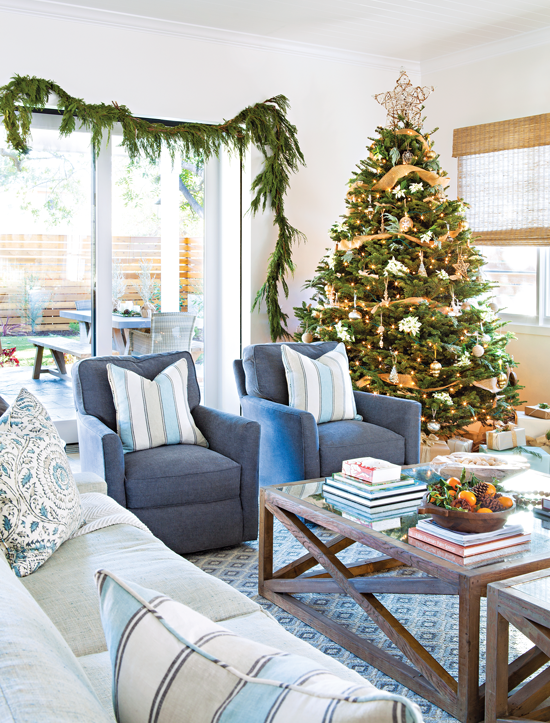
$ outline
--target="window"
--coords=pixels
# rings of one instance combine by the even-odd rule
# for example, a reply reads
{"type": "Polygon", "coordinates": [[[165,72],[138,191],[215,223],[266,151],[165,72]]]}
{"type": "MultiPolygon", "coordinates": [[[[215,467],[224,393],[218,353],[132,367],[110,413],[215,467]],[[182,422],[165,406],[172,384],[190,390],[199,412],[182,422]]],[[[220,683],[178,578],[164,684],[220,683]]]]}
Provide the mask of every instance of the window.
{"type": "Polygon", "coordinates": [[[496,302],[503,310],[501,316],[505,319],[524,324],[550,325],[550,292],[548,288],[550,252],[550,114],[536,116],[454,130],[453,155],[458,158],[458,195],[468,203],[467,216],[475,242],[487,259],[484,271],[487,278],[499,285],[495,292],[496,302]]]}

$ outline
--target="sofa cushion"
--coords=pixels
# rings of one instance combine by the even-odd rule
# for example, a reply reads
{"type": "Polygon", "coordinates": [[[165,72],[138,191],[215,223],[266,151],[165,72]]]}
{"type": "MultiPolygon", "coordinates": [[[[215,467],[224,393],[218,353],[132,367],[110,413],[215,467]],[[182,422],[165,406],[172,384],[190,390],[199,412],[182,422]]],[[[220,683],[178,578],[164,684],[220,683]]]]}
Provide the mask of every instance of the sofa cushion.
{"type": "Polygon", "coordinates": [[[116,356],[96,357],[84,359],[75,364],[72,372],[75,403],[79,414],[88,414],[96,417],[116,433],[116,415],[112,394],[107,375],[107,364],[111,363],[123,368],[131,370],[150,380],[154,379],[163,369],[182,358],[187,359],[189,367],[188,384],[188,400],[191,411],[200,403],[200,392],[191,355],[187,352],[168,352],[160,354],[146,355],[139,357],[120,357],[116,356]]]}
{"type": "Polygon", "coordinates": [[[311,359],[285,344],[281,346],[283,363],[285,370],[289,394],[289,406],[309,412],[313,415],[317,423],[323,423],[357,418],[357,414],[345,345],[341,342],[336,348],[316,359],[311,359]]]}
{"type": "Polygon", "coordinates": [[[48,559],[54,552],[79,526],[81,517],[80,496],[64,450],[65,446],[43,405],[23,387],[14,402],[0,419],[0,448],[2,463],[0,467],[0,549],[4,550],[6,557],[18,576],[29,575],[48,559]]]}
{"type": "Polygon", "coordinates": [[[30,723],[36,721],[44,723],[106,723],[112,720],[105,712],[82,668],[59,631],[13,573],[0,552],[0,613],[2,620],[0,627],[0,720],[4,723],[30,723]]]}
{"type": "Polygon", "coordinates": [[[286,723],[326,723],[328,719],[342,723],[359,723],[369,718],[380,723],[392,723],[397,719],[421,723],[420,708],[404,697],[340,679],[303,656],[293,655],[237,635],[161,593],[122,579],[105,570],[96,572],[102,619],[113,668],[113,707],[118,720],[171,723],[176,719],[204,723],[227,721],[286,723]]]}
{"type": "MultiPolygon", "coordinates": [[[[281,343],[273,343],[269,344],[259,344],[247,346],[243,351],[243,367],[246,378],[246,391],[248,395],[262,398],[288,406],[289,402],[288,388],[282,358],[281,343]]],[[[332,350],[337,346],[337,342],[323,342],[314,344],[294,343],[285,343],[288,347],[308,357],[315,359],[332,350]]]]}
{"type": "Polygon", "coordinates": [[[183,358],[166,367],[152,380],[115,364],[107,364],[107,372],[115,406],[117,422],[117,432],[121,440],[124,453],[154,448],[165,445],[186,444],[196,444],[207,447],[207,442],[195,423],[190,411],[187,396],[188,362],[183,358]]]}
{"type": "Polygon", "coordinates": [[[169,549],[152,535],[127,525],[114,525],[68,541],[36,572],[21,581],[59,630],[77,656],[100,652],[107,649],[101,624],[93,575],[98,568],[105,567],[120,575],[145,586],[151,586],[164,591],[168,595],[216,621],[256,611],[259,606],[222,581],[210,576],[169,549]]]}
{"type": "Polygon", "coordinates": [[[383,427],[368,423],[351,420],[346,420],[318,425],[320,457],[320,476],[329,476],[334,473],[341,471],[344,460],[367,456],[378,458],[400,465],[404,464],[405,452],[405,440],[402,436],[383,427]]]}
{"type": "Polygon", "coordinates": [[[239,497],[240,489],[241,468],[239,464],[228,458],[211,450],[194,445],[171,445],[125,454],[125,479],[126,499],[128,508],[133,509],[214,502],[239,497]]]}
{"type": "MultiPolygon", "coordinates": [[[[286,630],[266,611],[260,609],[245,615],[222,621],[224,627],[239,636],[247,638],[253,641],[277,648],[287,653],[304,656],[316,663],[318,667],[323,668],[343,679],[367,688],[376,689],[368,681],[355,671],[345,666],[337,660],[302,640],[286,630]]],[[[114,716],[112,704],[112,674],[111,663],[108,651],[80,657],[78,660],[96,693],[97,697],[104,706],[108,714],[114,716]]]]}

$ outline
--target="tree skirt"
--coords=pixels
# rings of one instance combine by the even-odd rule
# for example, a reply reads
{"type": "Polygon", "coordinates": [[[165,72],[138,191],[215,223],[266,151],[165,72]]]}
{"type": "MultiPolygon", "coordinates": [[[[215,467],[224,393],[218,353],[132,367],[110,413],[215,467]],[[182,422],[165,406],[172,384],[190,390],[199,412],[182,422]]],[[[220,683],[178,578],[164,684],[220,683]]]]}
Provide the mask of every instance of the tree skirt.
{"type": "MultiPolygon", "coordinates": [[[[362,675],[378,688],[407,696],[419,705],[426,721],[456,721],[449,714],[417,695],[288,613],[258,595],[257,588],[257,565],[258,543],[244,543],[236,547],[186,555],[187,559],[206,572],[227,582],[270,612],[285,629],[362,675]]],[[[458,633],[458,598],[454,596],[437,596],[396,594],[378,596],[382,602],[395,616],[454,677],[457,673],[458,633]]],[[[296,596],[346,627],[410,664],[402,654],[356,604],[344,595],[334,594],[311,594],[296,596]]],[[[304,554],[304,549],[275,519],[275,569],[304,554]]],[[[510,633],[510,650],[513,658],[530,647],[527,640],[512,627],[510,633]]],[[[338,555],[346,563],[367,558],[370,550],[360,545],[354,545],[338,555]]],[[[484,652],[486,608],[483,598],[481,617],[482,642],[480,647],[484,652]]],[[[423,574],[411,569],[401,568],[387,574],[413,576],[423,574]]],[[[325,542],[333,536],[330,531],[313,528],[315,533],[325,542]]],[[[484,680],[484,655],[482,655],[480,678],[484,680]]]]}

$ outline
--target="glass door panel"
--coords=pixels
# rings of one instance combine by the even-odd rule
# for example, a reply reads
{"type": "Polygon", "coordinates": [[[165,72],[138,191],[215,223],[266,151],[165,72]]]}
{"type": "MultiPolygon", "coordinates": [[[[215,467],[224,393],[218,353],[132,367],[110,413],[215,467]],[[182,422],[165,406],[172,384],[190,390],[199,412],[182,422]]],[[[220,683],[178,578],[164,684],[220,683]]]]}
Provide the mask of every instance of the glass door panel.
{"type": "Polygon", "coordinates": [[[37,394],[54,420],[75,418],[69,374],[75,356],[59,350],[54,359],[47,343],[68,349],[73,342],[89,344],[86,332],[81,333],[78,321],[70,316],[77,306],[89,304],[91,281],[91,253],[90,230],[91,208],[91,162],[90,135],[85,132],[73,133],[69,138],[59,138],[57,117],[37,117],[32,130],[31,151],[20,157],[7,146],[4,130],[0,131],[0,323],[2,395],[11,403],[23,385],[37,394]],[[35,350],[33,336],[45,340],[42,360],[33,377],[35,350]],[[39,368],[68,374],[60,379],[46,372],[39,373],[39,368]]]}

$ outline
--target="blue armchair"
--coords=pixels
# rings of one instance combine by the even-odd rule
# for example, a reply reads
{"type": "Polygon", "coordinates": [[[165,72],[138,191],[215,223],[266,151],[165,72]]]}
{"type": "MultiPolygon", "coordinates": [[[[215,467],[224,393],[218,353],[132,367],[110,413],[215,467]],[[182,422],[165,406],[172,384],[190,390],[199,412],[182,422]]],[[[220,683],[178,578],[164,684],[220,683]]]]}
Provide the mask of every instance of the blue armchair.
{"type": "MultiPolygon", "coordinates": [[[[327,476],[341,470],[343,460],[365,456],[373,456],[399,465],[419,463],[420,455],[420,429],[421,405],[414,401],[356,391],[354,395],[358,414],[363,417],[363,421],[347,420],[317,424],[312,414],[288,406],[289,399],[280,343],[252,345],[244,348],[243,359],[234,361],[234,370],[244,417],[261,424],[260,463],[260,486],[264,486],[327,476]]],[[[335,348],[337,342],[324,342],[315,344],[289,343],[290,347],[311,358],[317,358],[335,348]]]]}
{"type": "Polygon", "coordinates": [[[256,539],[258,527],[258,474],[260,426],[255,422],[200,405],[200,393],[191,356],[188,352],[172,352],[136,357],[113,356],[83,359],[72,369],[82,470],[97,473],[106,480],[109,495],[136,515],[171,549],[180,554],[239,544],[243,541],[256,539]],[[116,415],[106,367],[110,363],[129,369],[151,380],[167,367],[182,358],[188,361],[188,397],[190,410],[197,426],[208,440],[209,448],[193,445],[170,445],[123,454],[122,443],[116,432],[116,415]]]}

